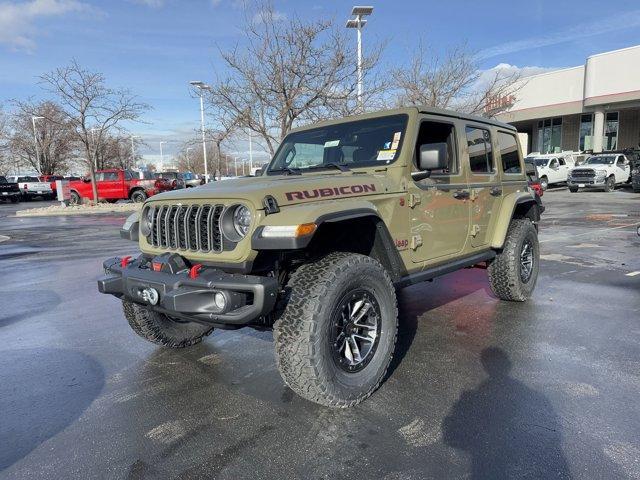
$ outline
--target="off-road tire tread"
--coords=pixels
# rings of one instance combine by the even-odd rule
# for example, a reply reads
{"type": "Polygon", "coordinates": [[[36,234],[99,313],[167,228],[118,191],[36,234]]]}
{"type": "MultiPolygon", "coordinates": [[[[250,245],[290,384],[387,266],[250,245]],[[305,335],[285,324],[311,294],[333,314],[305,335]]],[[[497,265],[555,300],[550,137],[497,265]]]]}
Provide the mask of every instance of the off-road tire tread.
{"type": "Polygon", "coordinates": [[[291,276],[287,284],[290,295],[288,303],[284,313],[274,325],[274,332],[277,366],[286,384],[299,395],[311,401],[325,406],[343,408],[354,406],[369,397],[379,386],[385,377],[395,349],[397,337],[397,303],[394,286],[386,270],[374,259],[364,255],[341,252],[333,252],[315,262],[302,265],[291,276]],[[382,280],[393,295],[393,316],[395,323],[391,351],[383,372],[372,387],[352,398],[342,398],[331,390],[331,386],[322,382],[320,372],[321,365],[319,352],[322,338],[318,333],[320,318],[318,312],[327,292],[340,276],[361,264],[373,265],[379,270],[382,280]]]}
{"type": "Polygon", "coordinates": [[[530,298],[528,294],[522,291],[519,269],[520,255],[520,250],[518,247],[521,238],[525,236],[528,230],[532,230],[537,235],[534,225],[529,219],[523,218],[517,218],[512,220],[509,226],[503,249],[488,266],[488,274],[491,289],[496,296],[502,300],[523,302],[530,298]]]}
{"type": "Polygon", "coordinates": [[[201,341],[203,337],[208,335],[213,331],[213,327],[194,323],[176,323],[169,319],[161,313],[151,311],[135,303],[124,300],[123,305],[124,314],[131,328],[141,337],[153,343],[170,348],[183,348],[195,345],[201,341]]]}

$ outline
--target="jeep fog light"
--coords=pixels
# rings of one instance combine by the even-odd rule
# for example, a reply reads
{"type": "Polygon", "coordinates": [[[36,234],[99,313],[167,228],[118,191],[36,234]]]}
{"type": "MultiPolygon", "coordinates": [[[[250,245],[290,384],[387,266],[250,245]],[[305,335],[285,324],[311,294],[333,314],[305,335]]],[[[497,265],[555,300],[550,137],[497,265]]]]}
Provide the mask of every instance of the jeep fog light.
{"type": "Polygon", "coordinates": [[[313,234],[317,228],[316,223],[305,223],[307,224],[279,226],[265,226],[262,231],[261,236],[263,238],[295,238],[307,236],[313,234]]]}
{"type": "Polygon", "coordinates": [[[227,301],[226,297],[224,293],[217,291],[214,295],[214,301],[215,305],[220,311],[224,311],[226,307],[227,303],[227,301]]]}

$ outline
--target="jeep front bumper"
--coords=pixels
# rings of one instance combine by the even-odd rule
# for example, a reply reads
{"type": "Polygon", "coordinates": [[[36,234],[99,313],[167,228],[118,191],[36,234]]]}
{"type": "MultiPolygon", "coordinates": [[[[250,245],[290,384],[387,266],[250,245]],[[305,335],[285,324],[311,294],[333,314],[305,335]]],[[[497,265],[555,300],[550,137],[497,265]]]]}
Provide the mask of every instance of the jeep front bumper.
{"type": "Polygon", "coordinates": [[[194,277],[189,269],[176,272],[154,271],[151,262],[142,256],[129,263],[120,258],[112,258],[102,263],[106,274],[98,279],[98,289],[101,293],[110,294],[145,306],[150,309],[179,319],[214,325],[239,327],[249,324],[271,312],[275,305],[278,289],[278,282],[273,277],[267,277],[227,273],[215,268],[201,268],[194,277]],[[224,308],[214,300],[217,293],[225,297],[224,308]]]}

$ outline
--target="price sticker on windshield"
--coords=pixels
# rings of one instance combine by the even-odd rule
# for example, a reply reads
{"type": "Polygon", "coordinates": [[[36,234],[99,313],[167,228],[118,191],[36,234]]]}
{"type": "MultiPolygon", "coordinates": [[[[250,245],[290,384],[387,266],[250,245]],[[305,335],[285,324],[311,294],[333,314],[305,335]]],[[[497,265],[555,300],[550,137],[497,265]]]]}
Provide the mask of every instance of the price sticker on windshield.
{"type": "Polygon", "coordinates": [[[387,150],[381,150],[378,152],[377,159],[379,161],[386,161],[393,160],[395,156],[396,152],[396,149],[391,149],[387,150]]]}

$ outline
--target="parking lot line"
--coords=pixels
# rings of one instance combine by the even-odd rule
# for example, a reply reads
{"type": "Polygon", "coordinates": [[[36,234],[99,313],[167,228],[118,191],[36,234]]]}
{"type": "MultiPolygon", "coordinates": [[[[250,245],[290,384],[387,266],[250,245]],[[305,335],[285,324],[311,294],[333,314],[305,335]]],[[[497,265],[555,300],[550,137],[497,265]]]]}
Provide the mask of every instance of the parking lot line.
{"type": "Polygon", "coordinates": [[[624,225],[613,227],[609,227],[595,230],[581,233],[578,234],[564,235],[559,236],[542,240],[538,243],[543,243],[551,241],[554,241],[586,235],[612,230],[631,227],[636,226],[636,222],[631,224],[624,225]]]}
{"type": "Polygon", "coordinates": [[[628,273],[625,275],[628,276],[632,277],[638,275],[640,275],[640,271],[636,271],[628,273]]]}

